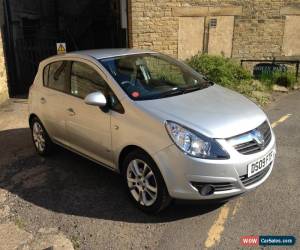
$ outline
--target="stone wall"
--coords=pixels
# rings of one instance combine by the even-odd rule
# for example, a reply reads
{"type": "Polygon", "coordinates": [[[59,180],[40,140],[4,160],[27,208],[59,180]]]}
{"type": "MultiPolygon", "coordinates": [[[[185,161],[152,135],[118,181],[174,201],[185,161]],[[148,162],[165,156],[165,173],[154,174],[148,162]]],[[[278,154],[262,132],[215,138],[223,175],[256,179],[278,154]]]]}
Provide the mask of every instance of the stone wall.
{"type": "Polygon", "coordinates": [[[2,38],[0,35],[0,104],[4,102],[4,101],[8,99],[7,78],[6,73],[5,60],[3,50],[2,42],[2,38]]]}
{"type": "Polygon", "coordinates": [[[242,7],[242,14],[235,15],[232,45],[232,57],[239,59],[254,59],[259,59],[275,57],[283,55],[283,39],[286,16],[280,12],[286,6],[292,6],[300,7],[300,0],[166,0],[162,1],[158,0],[131,0],[131,11],[130,16],[132,17],[131,32],[131,43],[133,47],[149,48],[169,54],[174,56],[178,56],[178,37],[179,17],[173,14],[172,10],[177,7],[218,7],[238,6],[242,7]]]}

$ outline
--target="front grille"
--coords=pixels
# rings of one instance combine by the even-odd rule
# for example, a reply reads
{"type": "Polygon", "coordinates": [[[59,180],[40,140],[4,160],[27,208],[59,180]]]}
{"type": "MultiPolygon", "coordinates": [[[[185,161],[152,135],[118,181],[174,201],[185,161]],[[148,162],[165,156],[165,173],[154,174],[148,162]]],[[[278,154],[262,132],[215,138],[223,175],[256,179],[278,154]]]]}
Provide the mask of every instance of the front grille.
{"type": "Polygon", "coordinates": [[[271,130],[269,125],[267,121],[264,122],[264,123],[257,128],[249,132],[239,136],[230,139],[230,141],[238,141],[242,139],[240,138],[245,138],[246,142],[243,142],[239,144],[233,145],[236,150],[240,153],[246,155],[254,154],[263,150],[268,146],[271,140],[272,136],[271,130]],[[261,135],[261,138],[256,138],[256,134],[261,135]],[[262,143],[259,143],[258,139],[260,139],[262,143]]]}
{"type": "Polygon", "coordinates": [[[210,185],[213,186],[215,191],[223,191],[232,190],[234,187],[233,183],[204,183],[196,182],[192,182],[192,184],[200,193],[201,188],[206,185],[210,185]]]}
{"type": "Polygon", "coordinates": [[[260,172],[259,172],[256,174],[250,177],[247,176],[247,174],[242,176],[240,176],[240,180],[241,180],[244,186],[249,186],[263,179],[269,171],[272,163],[270,163],[267,167],[260,172]]]}

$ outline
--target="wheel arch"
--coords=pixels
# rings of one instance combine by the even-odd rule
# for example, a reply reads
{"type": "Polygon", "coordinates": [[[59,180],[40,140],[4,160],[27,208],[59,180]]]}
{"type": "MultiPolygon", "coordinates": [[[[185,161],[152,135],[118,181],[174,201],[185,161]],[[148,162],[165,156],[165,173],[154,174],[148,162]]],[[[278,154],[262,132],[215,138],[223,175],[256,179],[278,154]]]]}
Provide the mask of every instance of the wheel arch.
{"type": "Polygon", "coordinates": [[[32,122],[34,118],[35,118],[39,119],[37,115],[33,113],[32,112],[29,116],[29,119],[28,120],[30,128],[32,128],[32,122]]]}
{"type": "Polygon", "coordinates": [[[143,151],[146,154],[150,157],[151,157],[154,162],[155,162],[153,158],[145,149],[139,146],[135,145],[128,145],[122,149],[119,155],[118,160],[118,169],[121,174],[123,170],[122,167],[123,169],[122,163],[126,156],[127,155],[131,152],[137,150],[143,151]]]}

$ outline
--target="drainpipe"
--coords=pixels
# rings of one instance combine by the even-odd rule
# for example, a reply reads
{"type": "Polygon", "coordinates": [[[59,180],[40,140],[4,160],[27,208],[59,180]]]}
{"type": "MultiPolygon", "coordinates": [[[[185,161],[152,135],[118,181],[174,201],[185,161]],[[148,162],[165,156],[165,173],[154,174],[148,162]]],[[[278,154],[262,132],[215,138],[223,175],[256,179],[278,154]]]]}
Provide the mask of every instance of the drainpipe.
{"type": "Polygon", "coordinates": [[[204,30],[203,47],[203,52],[206,54],[208,54],[209,40],[210,24],[210,18],[208,15],[206,18],[205,16],[204,26],[204,30]]]}

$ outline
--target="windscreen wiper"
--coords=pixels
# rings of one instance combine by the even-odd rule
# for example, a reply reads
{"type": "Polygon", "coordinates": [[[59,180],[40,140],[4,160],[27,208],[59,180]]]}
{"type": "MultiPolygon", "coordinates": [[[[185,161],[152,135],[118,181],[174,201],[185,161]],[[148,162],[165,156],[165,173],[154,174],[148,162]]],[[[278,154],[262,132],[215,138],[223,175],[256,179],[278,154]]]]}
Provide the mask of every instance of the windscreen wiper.
{"type": "Polygon", "coordinates": [[[180,88],[175,88],[171,90],[163,93],[160,95],[163,97],[167,97],[179,95],[185,93],[185,90],[180,88]]]}
{"type": "Polygon", "coordinates": [[[206,87],[213,85],[214,83],[210,81],[206,81],[202,83],[204,84],[203,85],[199,85],[187,88],[184,88],[184,93],[187,93],[196,91],[204,89],[206,87]],[[206,85],[204,85],[205,82],[206,85]]]}
{"type": "Polygon", "coordinates": [[[203,86],[197,85],[199,86],[189,87],[191,88],[186,88],[182,91],[184,91],[184,93],[188,93],[203,89],[203,86]]]}

